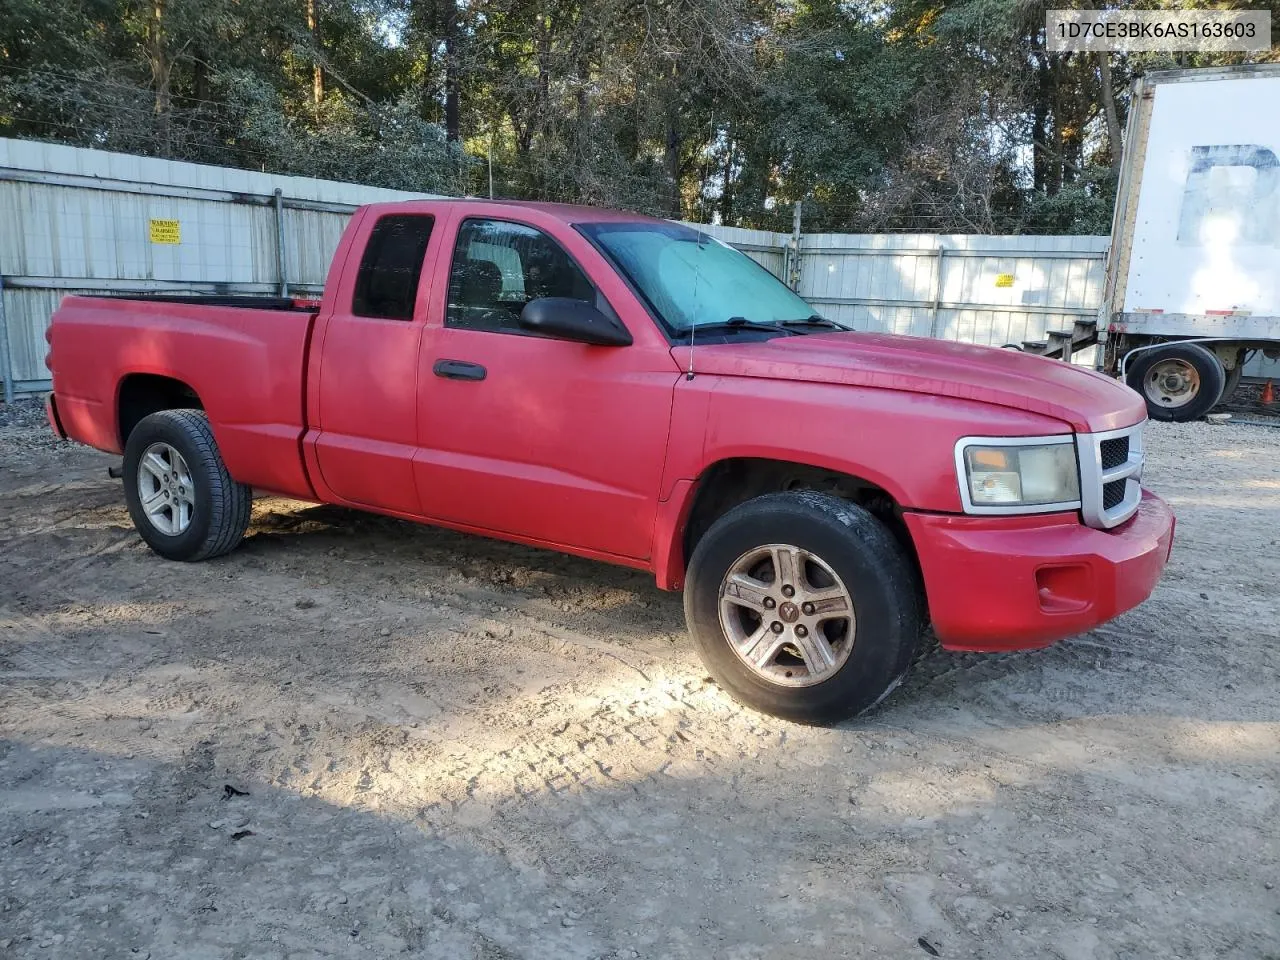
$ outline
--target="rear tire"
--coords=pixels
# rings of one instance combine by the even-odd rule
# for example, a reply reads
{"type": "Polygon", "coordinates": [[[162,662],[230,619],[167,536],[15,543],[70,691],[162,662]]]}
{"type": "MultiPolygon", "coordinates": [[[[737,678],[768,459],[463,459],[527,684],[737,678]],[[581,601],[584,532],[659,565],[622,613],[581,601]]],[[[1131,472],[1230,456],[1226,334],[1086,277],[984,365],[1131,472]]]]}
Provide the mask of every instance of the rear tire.
{"type": "Polygon", "coordinates": [[[1226,380],[1226,371],[1216,355],[1199,344],[1175,342],[1137,353],[1127,371],[1126,380],[1129,386],[1143,396],[1150,417],[1154,420],[1184,422],[1200,419],[1215,406],[1223,395],[1226,380]]]}
{"type": "Polygon", "coordinates": [[[830,723],[856,716],[880,702],[902,679],[914,657],[922,630],[921,592],[914,567],[903,547],[884,525],[865,509],[831,495],[805,491],[764,495],[737,506],[714,522],[691,556],[684,600],[687,624],[704,663],[716,681],[734,698],[762,712],[805,723],[830,723]]]}
{"type": "Polygon", "coordinates": [[[178,408],[151,414],[140,421],[127,438],[123,467],[126,502],[134,524],[144,541],[158,554],[170,560],[197,561],[219,556],[237,547],[248,527],[252,504],[252,489],[232,479],[221,457],[204,411],[178,408]]]}

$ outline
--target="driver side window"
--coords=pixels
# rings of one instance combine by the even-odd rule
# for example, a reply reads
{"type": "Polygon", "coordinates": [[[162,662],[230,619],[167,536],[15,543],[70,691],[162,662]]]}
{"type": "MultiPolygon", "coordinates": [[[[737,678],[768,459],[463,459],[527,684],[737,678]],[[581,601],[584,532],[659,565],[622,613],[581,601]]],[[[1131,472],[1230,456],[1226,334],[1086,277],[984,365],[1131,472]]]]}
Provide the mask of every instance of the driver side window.
{"type": "Polygon", "coordinates": [[[465,220],[460,227],[451,268],[445,323],[446,327],[530,335],[519,324],[519,316],[527,302],[542,297],[565,297],[591,302],[596,300],[596,292],[590,281],[559,244],[540,230],[512,222],[474,218],[465,220]]]}

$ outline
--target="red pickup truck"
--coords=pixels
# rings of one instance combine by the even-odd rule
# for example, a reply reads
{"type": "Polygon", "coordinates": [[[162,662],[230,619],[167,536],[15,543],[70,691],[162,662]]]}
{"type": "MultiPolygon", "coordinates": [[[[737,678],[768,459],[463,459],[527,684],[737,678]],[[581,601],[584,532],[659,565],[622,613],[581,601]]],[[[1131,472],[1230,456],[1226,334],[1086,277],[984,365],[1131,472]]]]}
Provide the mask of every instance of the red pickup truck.
{"type": "Polygon", "coordinates": [[[710,671],[728,692],[760,710],[813,723],[849,717],[879,702],[903,678],[928,622],[947,650],[1000,651],[1036,647],[1088,629],[1144,601],[1172,551],[1171,509],[1142,487],[1144,404],[1130,388],[1080,367],[1012,352],[931,340],[852,332],[824,318],[748,257],[689,227],[633,215],[569,206],[459,200],[370,205],[353,215],[318,305],[246,298],[67,297],[51,323],[49,418],[55,433],[122,456],[125,497],[138,532],[158,554],[176,560],[201,560],[230,552],[246,533],[254,491],[335,504],[550,548],[652,571],[661,589],[683,589],[688,627],[710,671]]]}

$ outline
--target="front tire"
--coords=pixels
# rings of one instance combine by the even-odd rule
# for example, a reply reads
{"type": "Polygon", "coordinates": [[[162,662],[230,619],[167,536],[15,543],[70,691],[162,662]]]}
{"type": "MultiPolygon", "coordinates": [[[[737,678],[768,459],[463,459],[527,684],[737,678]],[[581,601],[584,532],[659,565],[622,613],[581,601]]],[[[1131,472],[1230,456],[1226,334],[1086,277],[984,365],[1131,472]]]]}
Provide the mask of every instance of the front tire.
{"type": "Polygon", "coordinates": [[[830,723],[856,716],[881,701],[899,682],[913,660],[921,632],[921,594],[913,564],[889,530],[865,509],[837,497],[808,491],[764,495],[740,505],[720,517],[700,540],[690,560],[684,603],[687,623],[701,657],[715,680],[734,698],[762,712],[805,723],[830,723]]]}
{"type": "Polygon", "coordinates": [[[1155,420],[1179,422],[1187,422],[1201,418],[1217,405],[1224,392],[1227,376],[1222,364],[1213,353],[1199,344],[1174,342],[1157,348],[1143,350],[1136,354],[1126,376],[1128,385],[1143,396],[1150,417],[1155,420]]]}
{"type": "Polygon", "coordinates": [[[232,479],[221,457],[204,411],[178,408],[151,414],[139,422],[126,441],[123,469],[126,501],[133,523],[144,541],[158,554],[170,560],[197,561],[219,556],[237,547],[248,527],[252,504],[252,489],[232,479]]]}

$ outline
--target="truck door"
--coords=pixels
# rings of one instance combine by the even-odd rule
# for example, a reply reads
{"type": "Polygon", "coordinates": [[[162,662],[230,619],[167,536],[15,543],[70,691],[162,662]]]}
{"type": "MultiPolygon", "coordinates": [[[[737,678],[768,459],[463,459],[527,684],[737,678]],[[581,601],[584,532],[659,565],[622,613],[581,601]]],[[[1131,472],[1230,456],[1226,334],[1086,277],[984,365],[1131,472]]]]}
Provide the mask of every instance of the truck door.
{"type": "Polygon", "coordinates": [[[321,319],[315,336],[323,338],[319,351],[320,369],[310,374],[318,378],[313,394],[314,454],[320,482],[332,495],[331,499],[414,516],[421,514],[412,467],[417,441],[417,362],[424,310],[417,306],[429,296],[431,270],[423,267],[435,257],[435,217],[424,213],[371,214],[351,231],[350,256],[361,258],[355,270],[349,262],[338,283],[332,313],[321,319]]]}
{"type": "MultiPolygon", "coordinates": [[[[426,516],[479,529],[638,560],[649,557],[675,384],[679,374],[657,329],[631,330],[635,343],[622,347],[593,346],[531,334],[518,326],[519,313],[530,299],[545,296],[573,297],[613,309],[578,261],[549,232],[505,214],[501,217],[465,217],[457,224],[448,258],[437,267],[449,276],[447,290],[437,290],[424,334],[419,372],[419,452],[416,467],[419,494],[426,516]]],[[[622,285],[599,261],[611,284],[622,285]]]]}

